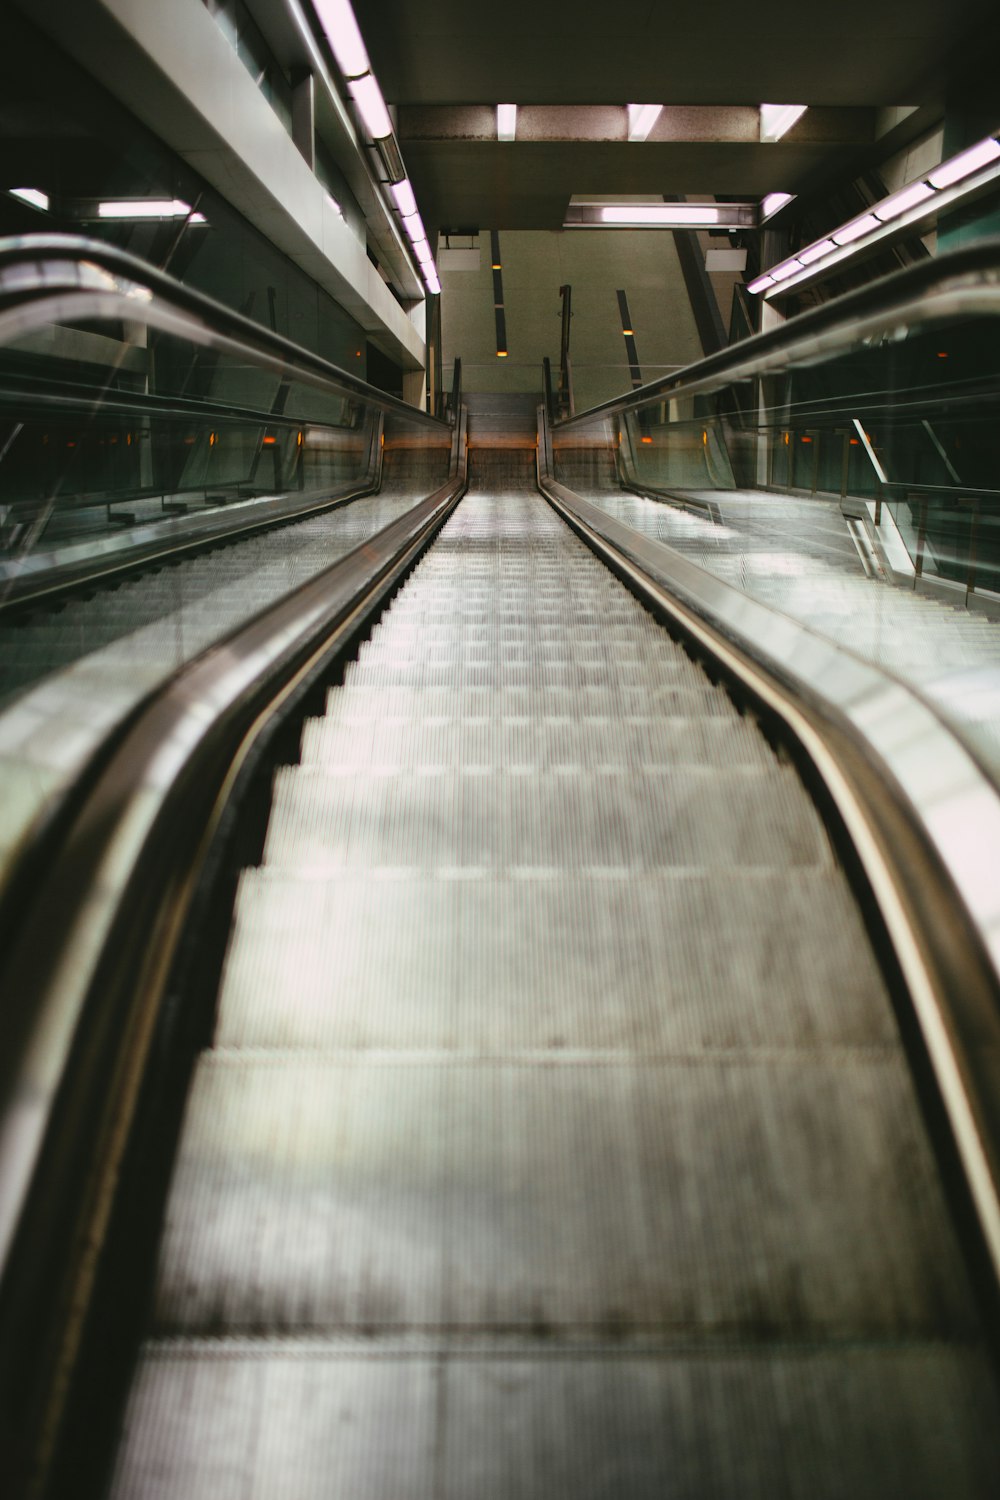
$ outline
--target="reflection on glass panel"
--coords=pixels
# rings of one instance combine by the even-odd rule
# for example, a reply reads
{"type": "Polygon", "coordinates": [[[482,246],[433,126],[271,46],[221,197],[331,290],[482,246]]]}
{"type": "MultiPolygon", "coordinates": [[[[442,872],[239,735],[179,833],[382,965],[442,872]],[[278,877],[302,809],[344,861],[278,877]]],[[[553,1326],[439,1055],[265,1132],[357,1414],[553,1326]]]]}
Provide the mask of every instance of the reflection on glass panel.
{"type": "Polygon", "coordinates": [[[86,323],[41,323],[0,348],[0,500],[3,509],[2,546],[49,545],[111,526],[126,526],[161,515],[216,507],[255,497],[338,489],[360,480],[368,468],[370,441],[361,404],[345,393],[321,389],[268,363],[261,364],[142,325],[90,320],[86,323]]]}
{"type": "Polygon", "coordinates": [[[713,493],[762,491],[866,505],[892,520],[916,578],[933,577],[967,591],[1000,593],[1000,488],[996,460],[996,435],[1000,404],[1000,344],[989,312],[900,320],[867,337],[853,336],[849,321],[825,352],[814,344],[785,360],[769,359],[769,372],[740,372],[738,351],[732,351],[732,376],[705,377],[698,366],[657,388],[656,399],[621,400],[601,423],[582,417],[553,431],[555,477],[584,494],[610,482],[704,507],[713,493]]]}

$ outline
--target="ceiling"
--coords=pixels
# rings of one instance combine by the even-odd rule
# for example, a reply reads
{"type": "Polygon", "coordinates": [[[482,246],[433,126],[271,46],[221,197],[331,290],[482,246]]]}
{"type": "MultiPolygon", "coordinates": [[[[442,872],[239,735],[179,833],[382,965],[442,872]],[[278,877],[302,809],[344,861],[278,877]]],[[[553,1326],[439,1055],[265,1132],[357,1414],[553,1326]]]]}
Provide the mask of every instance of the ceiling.
{"type": "Polygon", "coordinates": [[[804,0],[770,0],[761,24],[745,0],[576,0],[572,6],[538,4],[538,0],[419,0],[354,0],[355,11],[385,97],[398,110],[398,138],[425,220],[435,227],[559,228],[570,195],[653,194],[757,198],[778,189],[800,193],[878,162],[940,117],[944,94],[987,48],[984,34],[997,26],[994,0],[844,0],[820,6],[804,0]],[[809,104],[811,109],[781,142],[761,144],[757,136],[755,108],[762,102],[809,104]],[[648,143],[627,142],[624,104],[656,101],[668,106],[648,143]],[[497,143],[492,106],[500,101],[544,108],[520,109],[517,141],[497,143]],[[892,106],[919,107],[903,121],[885,112],[892,106]]]}

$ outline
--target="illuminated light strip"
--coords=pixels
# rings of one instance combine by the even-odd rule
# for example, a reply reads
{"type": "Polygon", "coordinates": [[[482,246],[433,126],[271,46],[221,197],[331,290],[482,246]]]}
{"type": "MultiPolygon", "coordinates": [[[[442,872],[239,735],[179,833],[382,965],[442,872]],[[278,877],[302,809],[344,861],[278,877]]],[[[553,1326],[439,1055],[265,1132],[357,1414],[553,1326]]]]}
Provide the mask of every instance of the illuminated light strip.
{"type": "Polygon", "coordinates": [[[803,265],[808,265],[837,249],[833,239],[827,238],[812,245],[797,254],[797,260],[803,265]]]}
{"type": "Polygon", "coordinates": [[[835,244],[841,245],[849,244],[869,234],[879,226],[879,220],[874,214],[868,213],[853,221],[833,233],[832,237],[835,244]]]}
{"type": "Polygon", "coordinates": [[[408,178],[404,178],[401,182],[391,185],[391,191],[400,215],[405,219],[418,213],[417,205],[411,184],[408,178]]]}
{"type": "Polygon", "coordinates": [[[578,196],[567,205],[562,228],[568,229],[648,227],[662,229],[718,228],[735,230],[756,228],[758,223],[758,206],[748,202],[735,203],[731,202],[713,203],[665,202],[659,199],[628,202],[578,196]]]}
{"type": "Polygon", "coordinates": [[[314,8],[329,42],[339,68],[347,80],[361,76],[370,71],[368,54],[349,0],[313,0],[314,8]]]}
{"type": "Polygon", "coordinates": [[[779,266],[772,269],[770,276],[773,282],[777,283],[793,275],[797,274],[802,268],[801,263],[794,259],[783,263],[779,266]]]}
{"type": "Polygon", "coordinates": [[[441,289],[426,233],[395,137],[394,128],[379,84],[372,71],[369,57],[350,0],[314,0],[314,9],[367,133],[378,150],[393,198],[425,282],[432,293],[439,294],[441,289]]]}
{"type": "Polygon", "coordinates": [[[807,105],[790,105],[760,104],[760,138],[762,142],[776,142],[785,135],[807,110],[807,105]]]}
{"type": "Polygon", "coordinates": [[[866,213],[772,267],[746,286],[748,292],[772,296],[775,285],[781,285],[782,293],[792,290],[797,283],[834,266],[851,255],[897,230],[918,225],[935,213],[1000,180],[1000,139],[990,136],[945,162],[925,177],[873,205],[866,213]]]}
{"type": "Polygon", "coordinates": [[[763,223],[794,199],[796,195],[781,191],[777,191],[765,195],[760,204],[760,222],[763,223]]]}
{"type": "Polygon", "coordinates": [[[190,205],[178,199],[169,200],[161,199],[113,200],[103,201],[98,204],[98,217],[107,219],[188,218],[191,223],[206,223],[205,216],[199,213],[192,213],[190,205]]]}
{"type": "Polygon", "coordinates": [[[513,104],[497,104],[497,139],[501,142],[514,142],[516,135],[517,106],[513,104]]]}
{"type": "Polygon", "coordinates": [[[642,142],[647,139],[663,108],[661,104],[631,104],[627,104],[628,123],[628,141],[633,142],[642,142]]]}
{"type": "Polygon", "coordinates": [[[717,226],[721,221],[719,207],[714,205],[694,204],[673,204],[651,205],[634,204],[630,205],[610,205],[602,207],[600,213],[601,219],[605,224],[630,225],[654,225],[666,227],[717,226]]]}
{"type": "Polygon", "coordinates": [[[48,211],[50,202],[49,195],[39,189],[28,187],[9,189],[11,195],[36,208],[43,211],[48,211]]]}

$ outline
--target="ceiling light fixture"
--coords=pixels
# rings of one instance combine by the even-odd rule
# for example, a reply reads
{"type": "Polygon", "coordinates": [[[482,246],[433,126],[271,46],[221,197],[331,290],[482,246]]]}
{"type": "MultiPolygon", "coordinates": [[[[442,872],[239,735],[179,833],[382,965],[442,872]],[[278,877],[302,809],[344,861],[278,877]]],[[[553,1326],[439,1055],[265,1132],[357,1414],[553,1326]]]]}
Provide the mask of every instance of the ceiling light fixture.
{"type": "Polygon", "coordinates": [[[627,105],[628,123],[628,141],[633,142],[642,142],[647,139],[662,110],[663,106],[659,104],[635,104],[631,103],[627,105]]]}
{"type": "Polygon", "coordinates": [[[651,205],[635,204],[631,205],[611,205],[601,208],[601,219],[606,224],[629,225],[656,225],[669,227],[710,226],[718,225],[720,221],[718,206],[695,204],[673,204],[651,205]]]}
{"type": "Polygon", "coordinates": [[[806,111],[808,106],[803,104],[778,105],[774,104],[760,104],[760,141],[765,142],[776,142],[784,136],[806,111]]]}
{"type": "Polygon", "coordinates": [[[392,125],[381,90],[374,76],[369,73],[362,77],[349,80],[350,90],[366,129],[374,142],[382,140],[392,135],[392,125]]]}
{"type": "Polygon", "coordinates": [[[420,213],[415,213],[403,220],[405,230],[412,244],[428,238],[420,213]]]}
{"type": "Polygon", "coordinates": [[[43,191],[35,188],[23,187],[9,189],[10,194],[38,209],[48,212],[50,201],[49,196],[43,191]]]}
{"type": "Polygon", "coordinates": [[[874,206],[872,212],[882,223],[899,216],[910,208],[933,196],[935,190],[926,181],[918,181],[883,200],[874,206]]]}
{"type": "Polygon", "coordinates": [[[110,200],[99,202],[97,207],[98,217],[108,219],[150,219],[187,218],[192,223],[205,223],[204,214],[192,213],[190,205],[179,199],[168,200],[162,199],[130,199],[128,200],[110,200]]]}
{"type": "Polygon", "coordinates": [[[836,249],[833,239],[826,238],[811,245],[804,250],[798,252],[796,257],[801,264],[808,265],[822,258],[836,249]]]}
{"type": "Polygon", "coordinates": [[[772,268],[769,274],[774,282],[779,282],[795,274],[802,269],[801,263],[797,259],[792,259],[781,263],[778,267],[772,268]]]}
{"type": "Polygon", "coordinates": [[[756,228],[758,221],[757,205],[749,202],[733,203],[707,202],[665,202],[661,199],[648,197],[631,202],[621,200],[589,199],[578,195],[571,199],[564,214],[563,229],[648,227],[664,229],[715,228],[743,230],[756,228]]]}
{"type": "Polygon", "coordinates": [[[315,10],[334,54],[339,69],[347,79],[358,77],[368,72],[370,67],[367,51],[349,0],[313,0],[315,10]]]}
{"type": "Polygon", "coordinates": [[[787,283],[782,292],[790,291],[799,281],[833,266],[904,228],[916,230],[942,209],[952,206],[1000,183],[1000,139],[991,135],[943,163],[927,175],[872,205],[869,211],[835,230],[827,237],[803,248],[747,285],[749,292],[762,292],[778,283],[787,283]]]}
{"type": "Polygon", "coordinates": [[[789,203],[794,201],[795,195],[782,191],[778,191],[767,194],[760,203],[760,223],[764,222],[775,214],[789,203]]]}
{"type": "Polygon", "coordinates": [[[411,183],[407,177],[400,182],[392,185],[391,190],[400,214],[404,219],[417,214],[417,206],[411,183]]]}
{"type": "Polygon", "coordinates": [[[498,104],[497,109],[497,139],[501,142],[511,142],[515,140],[516,132],[517,106],[513,104],[498,104]]]}
{"type": "Polygon", "coordinates": [[[832,237],[836,245],[843,245],[851,243],[863,237],[879,227],[879,220],[874,214],[868,213],[833,232],[832,237]]]}
{"type": "Polygon", "coordinates": [[[945,162],[928,174],[928,181],[937,190],[943,189],[956,183],[1000,158],[1000,143],[994,137],[988,137],[945,162]]]}

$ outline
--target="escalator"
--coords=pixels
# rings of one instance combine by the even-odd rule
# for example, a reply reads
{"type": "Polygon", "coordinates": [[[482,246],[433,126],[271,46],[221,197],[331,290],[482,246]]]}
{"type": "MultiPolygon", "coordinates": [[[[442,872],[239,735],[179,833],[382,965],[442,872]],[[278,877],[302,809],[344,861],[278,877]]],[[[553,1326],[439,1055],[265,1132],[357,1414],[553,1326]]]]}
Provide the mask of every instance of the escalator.
{"type": "Polygon", "coordinates": [[[530,457],[476,450],[470,491],[304,730],[300,763],[278,772],[262,859],[241,878],[213,1038],[197,1061],[165,1216],[153,1299],[109,1496],[309,1495],[990,1495],[997,1485],[997,1393],[976,1307],[882,975],[830,837],[794,768],[536,495],[530,457]]]}
{"type": "MultiPolygon", "coordinates": [[[[196,539],[152,574],[146,557],[0,624],[12,667],[0,762],[12,792],[0,843],[0,1464],[16,1500],[172,1500],[176,1497],[755,1496],[992,1497],[1000,1487],[997,1284],[1000,1258],[998,915],[988,871],[1000,810],[995,787],[917,694],[670,551],[614,497],[621,455],[588,413],[560,439],[512,406],[502,424],[455,408],[454,428],[407,411],[337,374],[309,368],[301,384],[338,403],[314,442],[316,515],[211,549],[196,539]],[[330,507],[330,452],[360,455],[358,407],[382,412],[381,491],[330,507]]],[[[675,416],[708,447],[682,396],[656,399],[664,427],[675,416]]],[[[241,417],[257,456],[268,430],[259,412],[241,417]]],[[[270,371],[293,350],[252,350],[270,371]]]]}

